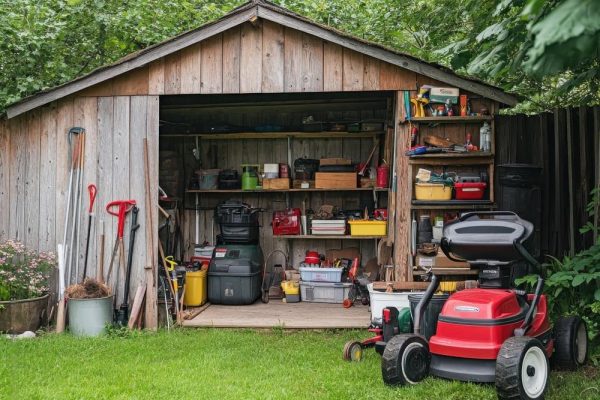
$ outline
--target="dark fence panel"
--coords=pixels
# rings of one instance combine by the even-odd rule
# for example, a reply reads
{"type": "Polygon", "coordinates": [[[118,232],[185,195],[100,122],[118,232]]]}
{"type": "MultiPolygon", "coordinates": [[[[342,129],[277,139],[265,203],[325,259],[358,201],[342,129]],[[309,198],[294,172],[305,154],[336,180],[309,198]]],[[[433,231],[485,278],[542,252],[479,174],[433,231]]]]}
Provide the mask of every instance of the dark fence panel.
{"type": "MultiPolygon", "coordinates": [[[[590,246],[595,238],[590,234],[580,234],[578,229],[588,222],[586,207],[590,200],[590,190],[600,185],[600,107],[578,107],[580,108],[558,109],[553,112],[530,116],[521,115],[496,117],[496,165],[519,163],[535,165],[543,169],[540,185],[542,197],[541,206],[541,223],[539,227],[541,254],[560,257],[566,254],[571,254],[590,246]]],[[[496,185],[496,197],[498,201],[498,209],[503,209],[501,185],[496,185]]]]}

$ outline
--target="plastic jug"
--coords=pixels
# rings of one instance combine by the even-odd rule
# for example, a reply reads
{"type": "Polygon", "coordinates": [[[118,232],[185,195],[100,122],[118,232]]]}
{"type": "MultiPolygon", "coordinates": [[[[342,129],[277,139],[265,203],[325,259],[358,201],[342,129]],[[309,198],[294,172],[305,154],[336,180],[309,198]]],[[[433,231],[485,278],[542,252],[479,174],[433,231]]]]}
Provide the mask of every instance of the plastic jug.
{"type": "Polygon", "coordinates": [[[242,164],[242,176],[241,180],[242,184],[242,190],[255,190],[258,185],[258,175],[259,165],[253,164],[242,164]]]}

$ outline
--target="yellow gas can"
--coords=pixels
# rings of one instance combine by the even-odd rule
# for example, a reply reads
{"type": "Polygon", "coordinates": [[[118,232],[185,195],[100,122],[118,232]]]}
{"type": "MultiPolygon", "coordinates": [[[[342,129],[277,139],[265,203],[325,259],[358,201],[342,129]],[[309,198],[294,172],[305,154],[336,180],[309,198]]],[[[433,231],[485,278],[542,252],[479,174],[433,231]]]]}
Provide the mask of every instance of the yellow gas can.
{"type": "Polygon", "coordinates": [[[199,306],[207,302],[207,270],[202,270],[200,271],[190,272],[186,272],[186,277],[185,281],[186,287],[183,301],[185,306],[199,306]]]}

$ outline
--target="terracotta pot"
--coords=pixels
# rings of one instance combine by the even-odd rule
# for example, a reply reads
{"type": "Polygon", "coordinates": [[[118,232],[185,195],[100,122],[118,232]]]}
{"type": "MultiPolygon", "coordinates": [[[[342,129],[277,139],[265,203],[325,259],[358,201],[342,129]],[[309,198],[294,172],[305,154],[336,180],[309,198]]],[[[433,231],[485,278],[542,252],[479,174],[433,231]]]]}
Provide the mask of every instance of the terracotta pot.
{"type": "Polygon", "coordinates": [[[0,301],[0,332],[15,333],[21,333],[25,331],[36,331],[47,318],[47,311],[49,294],[40,297],[22,300],[6,301],[0,301]]]}

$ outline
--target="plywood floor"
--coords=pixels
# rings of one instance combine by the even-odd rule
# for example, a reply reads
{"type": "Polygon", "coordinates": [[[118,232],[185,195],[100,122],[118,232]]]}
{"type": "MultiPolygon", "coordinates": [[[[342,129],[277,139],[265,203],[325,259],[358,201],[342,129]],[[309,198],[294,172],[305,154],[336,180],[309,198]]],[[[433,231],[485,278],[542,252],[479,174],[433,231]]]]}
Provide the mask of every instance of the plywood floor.
{"type": "Polygon", "coordinates": [[[271,300],[267,305],[259,301],[251,305],[240,306],[210,305],[201,313],[193,319],[184,321],[184,326],[193,327],[259,328],[266,328],[281,327],[289,329],[368,328],[370,321],[370,312],[368,306],[356,305],[348,309],[344,309],[341,304],[311,303],[303,302],[287,304],[279,300],[271,300]]]}

